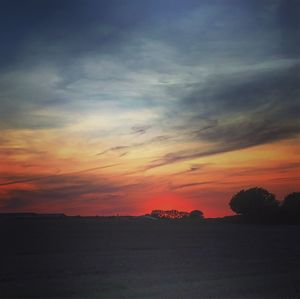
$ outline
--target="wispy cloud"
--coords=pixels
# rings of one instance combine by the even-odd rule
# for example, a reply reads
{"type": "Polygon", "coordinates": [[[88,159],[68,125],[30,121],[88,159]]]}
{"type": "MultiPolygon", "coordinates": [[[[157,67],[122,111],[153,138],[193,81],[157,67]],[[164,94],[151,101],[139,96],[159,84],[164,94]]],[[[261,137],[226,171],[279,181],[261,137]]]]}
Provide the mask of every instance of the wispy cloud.
{"type": "Polygon", "coordinates": [[[146,125],[136,125],[131,128],[134,134],[141,135],[145,134],[151,127],[152,126],[146,125]]]}
{"type": "Polygon", "coordinates": [[[207,185],[215,183],[215,181],[208,181],[204,182],[196,182],[184,184],[170,186],[170,189],[173,190],[182,189],[192,187],[204,185],[207,185]]]}
{"type": "Polygon", "coordinates": [[[164,135],[160,135],[162,136],[157,136],[143,142],[130,144],[131,145],[121,145],[109,148],[101,152],[96,154],[97,156],[99,155],[103,155],[110,152],[116,152],[121,154],[119,155],[123,155],[123,154],[128,152],[129,150],[141,147],[146,146],[153,144],[157,144],[165,142],[173,138],[170,136],[164,135]]]}
{"type": "MultiPolygon", "coordinates": [[[[33,178],[24,179],[23,182],[34,182],[34,188],[30,189],[15,188],[7,190],[0,198],[0,206],[3,211],[18,210],[34,210],[38,208],[47,210],[55,208],[60,211],[65,209],[65,206],[83,207],[89,205],[89,213],[92,214],[94,205],[100,212],[102,207],[106,206],[107,201],[114,200],[116,205],[124,197],[126,192],[141,187],[141,183],[123,184],[110,181],[104,178],[98,181],[89,176],[82,174],[92,170],[85,170],[80,172],[43,177],[32,179],[33,178]]],[[[22,181],[17,181],[16,184],[22,181]]]]}
{"type": "Polygon", "coordinates": [[[112,167],[119,165],[120,164],[110,164],[112,165],[108,165],[91,168],[67,173],[62,173],[44,176],[40,176],[28,177],[28,176],[24,178],[16,180],[8,181],[9,182],[0,183],[0,186],[15,185],[15,184],[31,182],[43,180],[47,180],[51,178],[64,177],[72,175],[76,175],[80,174],[94,171],[112,167]]]}

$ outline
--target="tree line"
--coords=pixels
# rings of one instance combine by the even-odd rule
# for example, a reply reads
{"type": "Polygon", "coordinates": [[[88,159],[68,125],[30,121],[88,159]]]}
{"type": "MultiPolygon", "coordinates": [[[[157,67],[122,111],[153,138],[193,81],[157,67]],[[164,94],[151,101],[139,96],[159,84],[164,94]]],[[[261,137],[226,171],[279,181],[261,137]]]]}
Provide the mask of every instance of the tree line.
{"type": "Polygon", "coordinates": [[[286,196],[282,202],[280,202],[276,199],[275,195],[263,188],[256,187],[251,189],[242,190],[235,194],[231,199],[229,203],[230,208],[237,214],[246,216],[252,218],[262,218],[267,219],[282,220],[292,222],[296,222],[300,221],[300,192],[294,192],[286,196]]]}
{"type": "MultiPolygon", "coordinates": [[[[282,202],[278,201],[275,196],[275,195],[263,188],[257,187],[246,189],[247,190],[242,190],[232,196],[229,205],[232,211],[244,218],[251,219],[277,222],[300,223],[300,192],[294,192],[286,196],[282,202]]],[[[154,210],[149,214],[146,215],[159,219],[204,219],[204,213],[199,210],[194,210],[190,212],[186,212],[174,210],[154,210]]]]}
{"type": "Polygon", "coordinates": [[[190,212],[187,212],[175,210],[174,209],[172,210],[153,210],[149,216],[159,219],[203,219],[204,217],[203,212],[199,210],[194,210],[190,212]]]}

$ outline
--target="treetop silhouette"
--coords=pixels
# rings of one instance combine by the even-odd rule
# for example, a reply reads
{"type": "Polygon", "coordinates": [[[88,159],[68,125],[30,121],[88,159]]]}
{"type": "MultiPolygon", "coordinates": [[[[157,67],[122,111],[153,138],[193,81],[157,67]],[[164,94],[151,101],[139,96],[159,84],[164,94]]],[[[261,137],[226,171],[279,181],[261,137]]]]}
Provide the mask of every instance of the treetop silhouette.
{"type": "Polygon", "coordinates": [[[279,204],[274,195],[266,190],[258,187],[254,187],[246,190],[242,190],[235,194],[231,199],[229,204],[232,210],[238,214],[250,216],[267,216],[275,214],[279,208],[279,204]]]}

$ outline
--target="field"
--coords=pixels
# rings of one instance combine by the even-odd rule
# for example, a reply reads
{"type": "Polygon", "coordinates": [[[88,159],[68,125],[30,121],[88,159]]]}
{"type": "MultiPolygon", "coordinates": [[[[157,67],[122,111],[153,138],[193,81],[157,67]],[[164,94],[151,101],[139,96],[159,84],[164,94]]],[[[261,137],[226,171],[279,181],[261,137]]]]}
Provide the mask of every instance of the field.
{"type": "Polygon", "coordinates": [[[67,217],[59,219],[0,219],[1,248],[0,281],[0,298],[18,297],[23,298],[198,298],[300,298],[300,226],[292,225],[261,225],[173,221],[158,221],[130,219],[72,218],[67,217]]]}

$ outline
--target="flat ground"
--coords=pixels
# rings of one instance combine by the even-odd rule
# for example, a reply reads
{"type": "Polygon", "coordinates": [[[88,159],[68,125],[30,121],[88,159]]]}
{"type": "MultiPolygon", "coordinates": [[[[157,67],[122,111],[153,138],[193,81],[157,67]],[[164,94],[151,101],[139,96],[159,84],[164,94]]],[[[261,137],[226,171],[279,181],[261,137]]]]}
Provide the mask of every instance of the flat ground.
{"type": "Polygon", "coordinates": [[[170,222],[131,220],[105,220],[98,218],[66,218],[62,219],[38,219],[0,220],[1,253],[0,258],[0,298],[18,297],[23,298],[160,298],[300,298],[300,226],[286,225],[254,225],[215,223],[170,222]]]}

